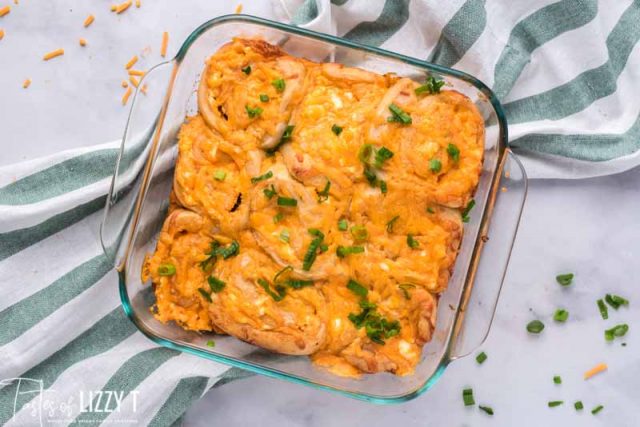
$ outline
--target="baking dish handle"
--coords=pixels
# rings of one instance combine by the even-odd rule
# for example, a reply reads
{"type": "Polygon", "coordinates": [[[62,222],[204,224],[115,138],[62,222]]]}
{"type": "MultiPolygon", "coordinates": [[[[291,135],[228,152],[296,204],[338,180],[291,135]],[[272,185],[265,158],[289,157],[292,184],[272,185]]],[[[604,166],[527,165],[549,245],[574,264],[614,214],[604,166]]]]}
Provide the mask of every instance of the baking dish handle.
{"type": "Polygon", "coordinates": [[[518,227],[527,193],[527,179],[525,170],[516,155],[507,149],[504,166],[496,189],[497,195],[487,232],[483,233],[484,245],[473,283],[469,288],[461,306],[461,313],[455,326],[457,334],[450,353],[451,360],[466,356],[483,344],[491,327],[518,227]]]}
{"type": "Polygon", "coordinates": [[[119,153],[116,162],[109,192],[108,192],[103,220],[100,229],[100,239],[104,251],[117,268],[121,263],[125,250],[122,239],[130,234],[131,228],[135,220],[135,209],[144,194],[140,191],[144,186],[145,176],[150,167],[149,160],[154,157],[154,141],[159,131],[159,124],[162,120],[167,99],[168,89],[174,69],[174,61],[159,64],[147,72],[142,78],[134,95],[119,153]]]}

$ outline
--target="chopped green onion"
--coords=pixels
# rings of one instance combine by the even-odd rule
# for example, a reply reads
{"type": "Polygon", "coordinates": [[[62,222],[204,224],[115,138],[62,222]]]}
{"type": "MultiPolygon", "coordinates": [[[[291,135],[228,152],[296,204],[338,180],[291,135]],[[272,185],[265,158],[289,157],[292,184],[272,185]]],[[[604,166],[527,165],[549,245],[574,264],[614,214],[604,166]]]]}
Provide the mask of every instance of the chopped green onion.
{"type": "Polygon", "coordinates": [[[252,70],[250,65],[247,65],[247,66],[241,69],[241,71],[247,75],[250,75],[252,70]]]}
{"type": "Polygon", "coordinates": [[[268,188],[263,189],[263,192],[266,198],[267,197],[269,199],[273,198],[277,193],[273,184],[268,188]]]}
{"type": "Polygon", "coordinates": [[[554,384],[561,384],[562,382],[562,380],[560,376],[554,376],[553,379],[554,384]]]}
{"type": "Polygon", "coordinates": [[[438,173],[440,172],[442,168],[442,164],[440,160],[436,159],[431,159],[429,162],[429,168],[432,173],[438,173]]]}
{"type": "Polygon", "coordinates": [[[594,415],[600,412],[604,407],[603,405],[597,405],[599,406],[594,407],[591,412],[594,415]]]}
{"type": "Polygon", "coordinates": [[[276,273],[273,279],[273,283],[276,284],[280,283],[278,279],[285,274],[289,273],[293,271],[293,267],[289,265],[283,268],[276,273]]]}
{"type": "Polygon", "coordinates": [[[412,289],[416,287],[416,285],[410,283],[407,283],[403,284],[397,285],[402,292],[404,296],[407,300],[411,299],[411,295],[409,294],[408,289],[412,289]]]}
{"type": "Polygon", "coordinates": [[[494,412],[492,408],[488,406],[485,406],[479,405],[479,409],[483,411],[489,415],[494,415],[494,412]]]}
{"type": "Polygon", "coordinates": [[[545,326],[544,325],[541,321],[537,320],[533,320],[527,324],[526,328],[529,333],[535,334],[539,334],[543,330],[545,326]]]}
{"type": "Polygon", "coordinates": [[[285,229],[283,229],[280,234],[279,236],[280,240],[286,243],[289,243],[290,241],[290,237],[289,230],[285,229]]]}
{"type": "Polygon", "coordinates": [[[318,203],[328,200],[329,196],[329,191],[331,186],[331,182],[327,179],[325,186],[322,191],[316,191],[318,198],[318,203]]]}
{"type": "Polygon", "coordinates": [[[630,302],[628,300],[618,295],[606,294],[605,299],[605,300],[610,306],[616,310],[618,310],[619,307],[623,305],[627,306],[630,302]]]}
{"type": "Polygon", "coordinates": [[[286,281],[286,285],[296,290],[306,287],[313,286],[314,282],[311,280],[304,280],[290,279],[286,281]]]}
{"type": "Polygon", "coordinates": [[[598,299],[597,301],[597,305],[600,313],[603,320],[607,320],[608,318],[608,311],[607,307],[602,299],[598,299]]]}
{"type": "Polygon", "coordinates": [[[475,200],[471,199],[468,203],[466,207],[464,209],[461,214],[462,218],[462,222],[467,223],[468,223],[470,219],[469,214],[475,205],[475,200]]]}
{"type": "Polygon", "coordinates": [[[341,231],[346,231],[348,228],[348,221],[345,219],[340,219],[338,222],[338,229],[341,231]]]}
{"type": "Polygon", "coordinates": [[[275,215],[274,214],[273,221],[275,223],[273,224],[278,223],[284,218],[284,216],[282,212],[280,212],[275,215]]]}
{"type": "Polygon", "coordinates": [[[613,341],[615,337],[622,337],[628,332],[629,328],[630,327],[626,324],[618,324],[612,328],[605,330],[604,334],[605,336],[605,340],[608,341],[613,341]]]}
{"type": "Polygon", "coordinates": [[[158,275],[163,276],[171,276],[175,274],[176,272],[176,266],[171,263],[164,263],[160,265],[159,266],[157,270],[158,275]]]}
{"type": "Polygon", "coordinates": [[[199,293],[201,294],[204,299],[211,303],[212,301],[210,294],[204,289],[202,288],[198,288],[199,293]]]}
{"type": "Polygon", "coordinates": [[[216,170],[213,175],[216,180],[220,181],[224,181],[227,175],[227,174],[225,171],[221,170],[216,170]]]}
{"type": "Polygon", "coordinates": [[[365,241],[368,237],[368,232],[365,226],[359,225],[354,225],[356,226],[352,226],[350,230],[351,234],[355,240],[361,242],[361,241],[365,241]]]}
{"type": "Polygon", "coordinates": [[[281,138],[281,143],[290,140],[292,137],[292,133],[295,127],[294,125],[288,125],[285,129],[281,138]]]}
{"type": "Polygon", "coordinates": [[[483,361],[486,361],[488,357],[485,352],[481,352],[476,356],[476,360],[478,364],[481,364],[485,362],[483,361]]]}
{"type": "Polygon", "coordinates": [[[266,94],[260,94],[259,97],[260,101],[264,103],[268,102],[270,99],[268,95],[266,94]]]}
{"type": "Polygon", "coordinates": [[[266,180],[272,177],[273,177],[273,175],[272,171],[269,171],[264,174],[256,177],[252,177],[251,179],[251,183],[256,183],[261,181],[266,180]]]}
{"type": "Polygon", "coordinates": [[[363,144],[360,148],[358,153],[358,157],[361,163],[368,164],[370,160],[370,158],[373,152],[373,145],[369,144],[363,144]]]}
{"type": "Polygon", "coordinates": [[[364,251],[364,247],[362,246],[352,246],[346,247],[339,245],[337,248],[336,253],[339,258],[343,258],[347,255],[352,254],[363,253],[364,251]]]}
{"type": "Polygon", "coordinates": [[[415,94],[418,95],[425,94],[423,93],[435,94],[440,92],[440,90],[445,83],[443,80],[437,79],[432,76],[428,76],[425,83],[419,87],[415,89],[415,94]]]}
{"type": "Polygon", "coordinates": [[[271,296],[274,301],[278,302],[282,300],[286,295],[286,288],[283,286],[278,284],[274,286],[275,292],[271,289],[271,286],[269,282],[261,278],[257,280],[259,285],[263,288],[268,295],[271,296]]]}
{"type": "Polygon", "coordinates": [[[375,187],[377,182],[377,176],[373,169],[370,166],[366,165],[363,171],[364,176],[372,187],[375,187]]]}
{"type": "Polygon", "coordinates": [[[431,214],[434,214],[435,213],[435,209],[432,207],[427,207],[427,212],[431,214]]]}
{"type": "Polygon", "coordinates": [[[337,137],[343,130],[344,129],[336,124],[333,124],[331,128],[332,131],[337,137]]]}
{"type": "Polygon", "coordinates": [[[569,315],[568,311],[563,309],[560,309],[556,310],[553,317],[555,321],[560,322],[564,322],[568,319],[569,315]]]}
{"type": "Polygon", "coordinates": [[[561,401],[549,401],[547,406],[551,408],[556,407],[561,405],[565,402],[561,401]]]}
{"type": "Polygon", "coordinates": [[[254,118],[262,114],[263,110],[261,107],[250,107],[247,105],[245,105],[245,109],[249,117],[250,118],[254,118]]]}
{"type": "Polygon", "coordinates": [[[314,229],[309,229],[308,232],[315,237],[311,242],[303,259],[303,271],[309,271],[317,256],[317,252],[322,244],[324,238],[324,234],[320,230],[314,229]]]}
{"type": "Polygon", "coordinates": [[[399,215],[397,215],[387,222],[386,227],[388,233],[392,233],[394,224],[400,218],[399,215]]]}
{"type": "Polygon", "coordinates": [[[216,251],[216,255],[221,255],[223,259],[227,259],[233,256],[236,256],[239,252],[239,243],[235,240],[234,240],[226,247],[219,247],[216,251]]]}
{"type": "Polygon", "coordinates": [[[406,240],[407,244],[410,248],[415,249],[419,247],[419,242],[416,240],[414,238],[412,234],[408,234],[406,240]]]}
{"type": "Polygon", "coordinates": [[[283,92],[285,90],[286,84],[284,79],[280,78],[272,81],[272,84],[275,89],[279,92],[283,92]]]}
{"type": "Polygon", "coordinates": [[[347,288],[356,295],[361,297],[365,299],[368,293],[368,289],[359,283],[352,279],[350,279],[347,284],[347,288]]]}
{"type": "Polygon", "coordinates": [[[296,207],[297,205],[297,200],[292,198],[285,197],[279,196],[277,199],[277,205],[281,206],[292,207],[296,207]]]}
{"type": "Polygon", "coordinates": [[[221,292],[227,284],[225,282],[212,276],[209,276],[207,280],[212,292],[217,293],[221,292]]]}
{"type": "Polygon", "coordinates": [[[327,252],[329,247],[328,246],[327,244],[323,243],[322,243],[319,248],[321,252],[327,252]]]}
{"type": "Polygon", "coordinates": [[[388,190],[387,184],[386,181],[382,180],[380,180],[379,183],[380,189],[382,194],[386,194],[388,190]]]}
{"type": "Polygon", "coordinates": [[[394,154],[392,151],[387,148],[383,146],[375,152],[375,166],[379,168],[383,166],[384,162],[392,158],[394,154]]]}
{"type": "Polygon", "coordinates": [[[460,151],[458,147],[456,145],[449,143],[446,149],[447,153],[451,158],[454,162],[458,162],[460,157],[460,151]]]}
{"type": "Polygon", "coordinates": [[[207,341],[206,345],[209,347],[215,347],[215,341],[211,340],[210,340],[208,341],[207,341]]]}
{"type": "Polygon", "coordinates": [[[574,277],[574,273],[569,273],[565,274],[561,274],[556,276],[556,280],[559,284],[563,286],[567,286],[571,284],[574,277]]]}
{"type": "Polygon", "coordinates": [[[392,116],[388,117],[387,120],[389,122],[396,122],[404,124],[411,124],[412,120],[411,116],[404,111],[398,106],[392,102],[388,107],[392,114],[392,116]]]}
{"type": "Polygon", "coordinates": [[[581,401],[577,401],[574,403],[574,407],[576,411],[579,411],[583,409],[584,407],[583,403],[581,401]]]}
{"type": "Polygon", "coordinates": [[[462,395],[464,404],[466,406],[471,406],[475,405],[475,401],[473,395],[473,390],[470,388],[466,389],[463,389],[462,395]]]}

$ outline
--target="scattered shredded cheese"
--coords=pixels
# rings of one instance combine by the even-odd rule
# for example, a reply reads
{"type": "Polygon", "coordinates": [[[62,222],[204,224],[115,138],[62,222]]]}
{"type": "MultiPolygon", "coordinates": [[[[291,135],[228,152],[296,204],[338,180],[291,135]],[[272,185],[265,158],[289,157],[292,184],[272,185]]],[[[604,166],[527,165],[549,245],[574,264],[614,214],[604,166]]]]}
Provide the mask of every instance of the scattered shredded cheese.
{"type": "Polygon", "coordinates": [[[506,192],[507,190],[507,188],[503,186],[501,189],[502,192],[506,192]]]}
{"type": "Polygon", "coordinates": [[[608,369],[607,365],[605,363],[601,363],[584,373],[584,379],[586,380],[601,372],[602,372],[608,369]]]}
{"type": "Polygon", "coordinates": [[[118,6],[116,5],[111,5],[110,8],[111,11],[114,12],[116,11],[118,6]]]}
{"type": "Polygon", "coordinates": [[[139,82],[137,78],[133,76],[131,76],[130,75],[129,80],[134,87],[137,88],[138,88],[139,82]]]}
{"type": "Polygon", "coordinates": [[[166,51],[167,51],[169,36],[167,31],[163,32],[161,48],[161,56],[164,57],[166,56],[166,51]]]}
{"type": "Polygon", "coordinates": [[[132,92],[132,91],[131,87],[128,87],[124,94],[122,98],[122,105],[126,105],[130,96],[132,92]]]}
{"type": "Polygon", "coordinates": [[[129,75],[138,76],[144,76],[145,72],[140,70],[133,69],[129,69],[128,72],[129,75]]]}
{"type": "Polygon", "coordinates": [[[14,4],[17,5],[19,4],[19,0],[14,0],[14,4]]]}
{"type": "Polygon", "coordinates": [[[140,87],[140,92],[141,92],[146,95],[147,91],[147,84],[145,84],[140,87]]]}
{"type": "Polygon", "coordinates": [[[79,41],[80,46],[84,46],[83,47],[87,45],[87,43],[86,39],[82,38],[80,38],[79,41]]]}
{"type": "Polygon", "coordinates": [[[125,67],[128,71],[138,60],[138,56],[136,55],[134,55],[127,63],[125,66],[125,67]]]}
{"type": "Polygon", "coordinates": [[[84,22],[84,26],[85,28],[92,24],[93,23],[95,19],[94,15],[90,14],[91,15],[88,15],[84,22]]]}
{"type": "Polygon", "coordinates": [[[0,40],[2,40],[5,34],[4,30],[0,29],[0,40]]]}
{"type": "Polygon", "coordinates": [[[128,0],[118,5],[117,6],[115,11],[118,15],[119,14],[125,11],[131,6],[132,2],[132,0],[128,0]]]}
{"type": "Polygon", "coordinates": [[[64,55],[64,49],[60,48],[59,48],[44,55],[43,59],[46,61],[47,61],[54,58],[58,56],[64,55]]]}
{"type": "Polygon", "coordinates": [[[138,8],[142,7],[141,6],[141,0],[136,0],[135,5],[138,8]]]}
{"type": "Polygon", "coordinates": [[[121,83],[121,85],[123,88],[127,88],[128,86],[128,82],[125,80],[124,79],[121,83]]]}
{"type": "Polygon", "coordinates": [[[508,171],[507,170],[504,174],[505,178],[509,178],[510,176],[510,172],[508,171]]]}
{"type": "Polygon", "coordinates": [[[1,8],[0,9],[0,17],[2,17],[10,13],[11,9],[11,7],[7,5],[1,8]]]}
{"type": "Polygon", "coordinates": [[[238,4],[235,10],[236,15],[241,13],[243,9],[243,5],[241,3],[239,4],[238,4]]]}
{"type": "Polygon", "coordinates": [[[30,86],[31,82],[32,82],[31,79],[27,78],[23,83],[23,88],[26,89],[30,86]]]}

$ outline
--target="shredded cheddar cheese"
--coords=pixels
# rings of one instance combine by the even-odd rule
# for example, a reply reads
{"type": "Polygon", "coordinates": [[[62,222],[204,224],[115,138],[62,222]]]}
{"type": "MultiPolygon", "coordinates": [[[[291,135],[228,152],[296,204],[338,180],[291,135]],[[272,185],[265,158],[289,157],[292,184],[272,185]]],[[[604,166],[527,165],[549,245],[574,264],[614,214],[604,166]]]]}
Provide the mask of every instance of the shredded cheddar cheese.
{"type": "Polygon", "coordinates": [[[240,14],[241,13],[243,9],[243,5],[241,3],[237,5],[235,11],[236,14],[240,14]]]}
{"type": "Polygon", "coordinates": [[[132,2],[132,0],[128,0],[118,5],[117,6],[115,11],[118,15],[119,14],[125,11],[131,6],[132,2]]]}
{"type": "Polygon", "coordinates": [[[165,57],[166,55],[168,44],[169,39],[169,35],[167,31],[163,32],[161,48],[161,50],[160,52],[162,57],[165,57]]]}
{"type": "Polygon", "coordinates": [[[584,379],[586,380],[596,375],[597,374],[602,372],[608,369],[608,367],[605,363],[601,363],[584,373],[584,379]]]}
{"type": "Polygon", "coordinates": [[[125,66],[125,67],[128,71],[138,60],[138,56],[134,55],[127,63],[125,66]]]}
{"type": "Polygon", "coordinates": [[[4,17],[6,15],[10,13],[11,9],[11,7],[7,5],[1,8],[0,9],[0,17],[4,17]]]}
{"type": "Polygon", "coordinates": [[[121,85],[123,88],[127,88],[128,86],[128,82],[125,80],[124,79],[121,83],[121,85]]]}
{"type": "Polygon", "coordinates": [[[138,88],[139,82],[137,78],[133,76],[131,76],[130,75],[129,80],[134,87],[137,88],[138,88]]]}
{"type": "Polygon", "coordinates": [[[0,40],[2,40],[5,34],[4,30],[0,29],[0,40]]]}
{"type": "Polygon", "coordinates": [[[129,75],[138,76],[144,76],[145,74],[145,72],[140,70],[130,69],[129,68],[128,73],[129,75]]]}
{"type": "Polygon", "coordinates": [[[79,41],[80,46],[84,47],[85,45],[86,47],[87,43],[86,39],[82,38],[80,38],[79,41]]]}
{"type": "Polygon", "coordinates": [[[64,55],[64,49],[60,48],[59,48],[44,55],[43,59],[46,61],[47,61],[54,58],[58,56],[64,55]]]}
{"type": "Polygon", "coordinates": [[[110,8],[111,11],[114,12],[117,10],[118,6],[119,5],[111,5],[110,8]]]}
{"type": "Polygon", "coordinates": [[[147,91],[147,84],[145,84],[140,87],[140,92],[146,95],[147,91]]]}
{"type": "Polygon", "coordinates": [[[85,28],[89,26],[93,23],[95,19],[94,15],[90,14],[91,15],[88,15],[83,24],[85,28]]]}
{"type": "Polygon", "coordinates": [[[140,8],[141,6],[141,0],[136,0],[135,4],[136,8],[140,8]]]}
{"type": "Polygon", "coordinates": [[[31,82],[32,82],[31,79],[27,78],[23,83],[23,88],[26,89],[30,86],[31,82]]]}
{"type": "Polygon", "coordinates": [[[126,105],[130,96],[132,92],[132,91],[131,87],[127,87],[127,88],[122,98],[122,105],[126,105]]]}

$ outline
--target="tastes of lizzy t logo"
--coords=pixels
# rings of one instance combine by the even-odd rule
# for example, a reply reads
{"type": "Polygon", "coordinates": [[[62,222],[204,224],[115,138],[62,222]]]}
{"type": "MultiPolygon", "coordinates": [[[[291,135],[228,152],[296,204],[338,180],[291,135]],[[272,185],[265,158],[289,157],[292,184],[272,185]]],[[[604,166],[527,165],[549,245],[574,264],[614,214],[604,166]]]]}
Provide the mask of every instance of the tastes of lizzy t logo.
{"type": "Polygon", "coordinates": [[[37,425],[41,426],[57,424],[79,423],[96,425],[102,423],[134,424],[138,421],[135,416],[138,409],[139,399],[139,391],[107,390],[77,390],[61,392],[51,388],[45,389],[42,379],[20,378],[0,380],[0,425],[6,422],[8,426],[13,425],[37,425]]]}

